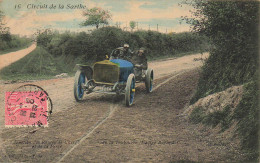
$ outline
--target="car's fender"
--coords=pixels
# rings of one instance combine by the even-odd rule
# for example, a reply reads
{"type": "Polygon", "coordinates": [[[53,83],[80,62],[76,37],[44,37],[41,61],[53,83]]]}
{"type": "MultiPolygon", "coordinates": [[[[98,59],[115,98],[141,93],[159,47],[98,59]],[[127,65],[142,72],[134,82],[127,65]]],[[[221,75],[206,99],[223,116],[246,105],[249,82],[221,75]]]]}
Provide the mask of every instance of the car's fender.
{"type": "Polygon", "coordinates": [[[85,72],[86,74],[87,79],[89,80],[93,78],[93,68],[91,66],[87,65],[80,64],[76,64],[76,66],[75,66],[77,70],[79,70],[85,72]]]}

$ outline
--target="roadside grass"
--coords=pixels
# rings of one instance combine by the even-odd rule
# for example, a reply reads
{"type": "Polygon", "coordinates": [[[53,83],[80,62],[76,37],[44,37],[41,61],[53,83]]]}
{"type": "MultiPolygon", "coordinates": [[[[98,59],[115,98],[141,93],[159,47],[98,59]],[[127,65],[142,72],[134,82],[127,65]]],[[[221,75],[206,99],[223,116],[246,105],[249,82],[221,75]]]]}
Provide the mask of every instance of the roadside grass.
{"type": "Polygon", "coordinates": [[[198,107],[194,109],[191,113],[189,117],[189,121],[195,124],[199,124],[198,123],[202,122],[206,115],[205,114],[202,108],[198,107]]]}
{"type": "Polygon", "coordinates": [[[12,52],[18,51],[29,47],[32,43],[33,42],[28,42],[28,43],[22,46],[14,48],[3,50],[0,51],[0,55],[1,55],[12,52]]]}
{"type": "Polygon", "coordinates": [[[64,63],[65,58],[55,58],[43,48],[39,47],[38,46],[35,50],[20,60],[6,67],[0,71],[0,79],[5,80],[29,80],[48,79],[52,78],[56,75],[62,73],[67,73],[72,74],[73,68],[70,68],[70,66],[75,64],[68,64],[64,63]]]}
{"type": "Polygon", "coordinates": [[[226,131],[224,130],[228,129],[231,124],[232,120],[231,110],[230,106],[226,106],[222,111],[217,111],[207,114],[206,115],[202,108],[195,108],[192,112],[189,118],[190,122],[194,123],[195,124],[202,123],[205,125],[212,126],[210,127],[215,127],[218,125],[220,125],[221,129],[221,131],[226,131]]]}

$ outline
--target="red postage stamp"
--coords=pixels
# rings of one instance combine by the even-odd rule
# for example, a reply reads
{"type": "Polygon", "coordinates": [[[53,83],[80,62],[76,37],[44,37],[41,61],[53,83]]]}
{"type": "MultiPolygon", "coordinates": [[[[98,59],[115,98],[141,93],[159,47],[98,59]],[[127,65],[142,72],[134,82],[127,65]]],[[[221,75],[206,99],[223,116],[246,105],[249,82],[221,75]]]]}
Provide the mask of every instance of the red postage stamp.
{"type": "Polygon", "coordinates": [[[13,127],[18,126],[16,127],[35,126],[44,126],[44,127],[48,126],[48,96],[45,91],[37,90],[33,91],[20,91],[6,92],[5,97],[5,127],[13,127]]]}

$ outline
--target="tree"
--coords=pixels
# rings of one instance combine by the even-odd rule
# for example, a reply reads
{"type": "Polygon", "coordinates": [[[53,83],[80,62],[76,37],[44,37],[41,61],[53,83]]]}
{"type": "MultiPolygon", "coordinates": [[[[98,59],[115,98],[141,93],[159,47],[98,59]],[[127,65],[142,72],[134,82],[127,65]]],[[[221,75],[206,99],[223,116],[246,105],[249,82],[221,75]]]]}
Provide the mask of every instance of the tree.
{"type": "Polygon", "coordinates": [[[136,26],[136,22],[134,21],[130,21],[129,25],[131,29],[132,32],[133,30],[136,26]]]}
{"type": "Polygon", "coordinates": [[[203,71],[205,81],[204,86],[203,96],[216,92],[221,91],[231,86],[245,83],[251,80],[256,73],[258,50],[258,26],[259,2],[253,1],[215,1],[193,0],[192,6],[196,9],[194,13],[194,18],[187,20],[192,26],[194,30],[209,37],[212,45],[211,54],[207,62],[204,67],[205,71],[203,71]],[[207,83],[209,78],[213,78],[211,82],[207,83]],[[223,81],[219,82],[220,78],[223,81]],[[214,71],[218,69],[218,72],[214,71]]]}
{"type": "Polygon", "coordinates": [[[54,35],[54,32],[50,29],[38,29],[36,33],[35,34],[37,37],[36,36],[37,44],[38,45],[48,48],[48,44],[49,46],[54,35]]]}
{"type": "Polygon", "coordinates": [[[102,24],[108,24],[108,20],[112,19],[111,18],[111,15],[109,11],[107,10],[103,10],[102,8],[94,7],[95,8],[88,9],[85,11],[83,11],[83,16],[87,17],[86,18],[86,20],[82,23],[80,24],[83,26],[96,26],[96,29],[98,29],[98,27],[102,24]]]}
{"type": "Polygon", "coordinates": [[[0,11],[0,39],[4,41],[11,41],[11,36],[9,31],[9,27],[6,27],[4,22],[3,21],[4,15],[2,11],[0,11]]]}
{"type": "Polygon", "coordinates": [[[0,26],[1,28],[4,24],[3,23],[3,19],[4,15],[2,11],[0,11],[0,26]]]}
{"type": "Polygon", "coordinates": [[[3,14],[2,10],[1,12],[0,10],[0,22],[2,22],[3,14]]]}
{"type": "Polygon", "coordinates": [[[5,23],[3,21],[4,15],[2,11],[0,11],[0,34],[5,34],[9,33],[9,28],[5,26],[5,23]]]}

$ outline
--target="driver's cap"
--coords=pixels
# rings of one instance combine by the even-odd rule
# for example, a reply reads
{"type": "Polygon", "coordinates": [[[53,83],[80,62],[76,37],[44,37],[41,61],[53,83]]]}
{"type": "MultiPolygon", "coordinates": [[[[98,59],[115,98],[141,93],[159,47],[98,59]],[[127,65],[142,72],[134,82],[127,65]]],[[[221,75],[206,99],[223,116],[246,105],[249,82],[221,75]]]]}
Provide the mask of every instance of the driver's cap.
{"type": "Polygon", "coordinates": [[[125,48],[129,48],[129,44],[124,44],[123,47],[125,48]]]}
{"type": "Polygon", "coordinates": [[[140,52],[144,53],[145,51],[145,47],[144,49],[143,47],[139,49],[139,53],[140,52]]]}

